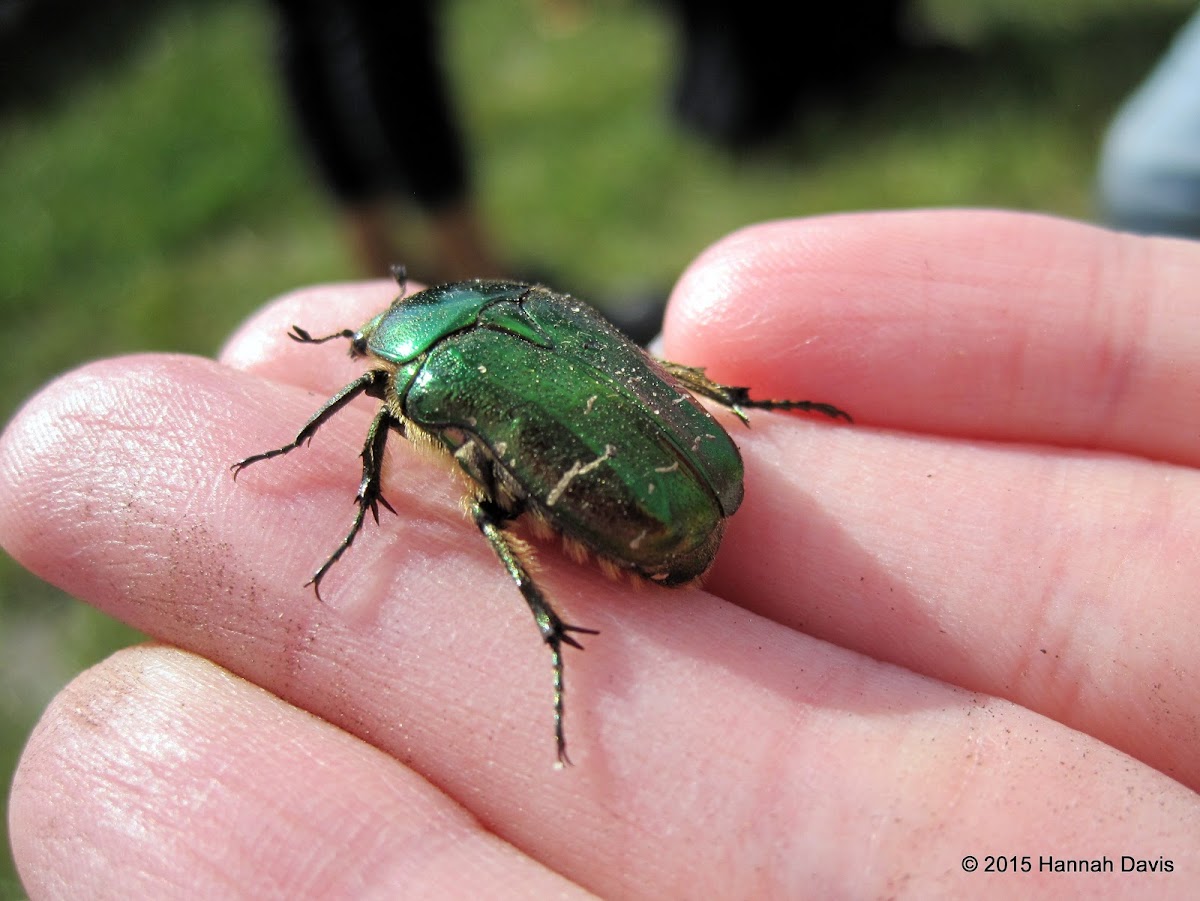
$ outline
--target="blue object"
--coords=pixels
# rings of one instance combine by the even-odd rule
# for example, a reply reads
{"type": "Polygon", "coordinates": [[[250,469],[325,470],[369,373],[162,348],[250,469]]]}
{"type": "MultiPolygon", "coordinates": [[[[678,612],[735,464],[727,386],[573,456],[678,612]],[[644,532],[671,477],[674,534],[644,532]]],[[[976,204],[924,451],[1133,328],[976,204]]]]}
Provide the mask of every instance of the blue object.
{"type": "Polygon", "coordinates": [[[1116,227],[1142,233],[1200,237],[1200,12],[1190,19],[1149,77],[1124,104],[1109,129],[1102,151],[1099,173],[1100,202],[1105,219],[1116,227]]]}

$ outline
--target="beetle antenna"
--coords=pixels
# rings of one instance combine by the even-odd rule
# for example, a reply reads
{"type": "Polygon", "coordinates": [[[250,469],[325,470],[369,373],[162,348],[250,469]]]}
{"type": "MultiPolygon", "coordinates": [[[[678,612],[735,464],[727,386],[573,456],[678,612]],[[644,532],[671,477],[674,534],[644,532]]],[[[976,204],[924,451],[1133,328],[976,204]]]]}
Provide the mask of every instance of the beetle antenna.
{"type": "Polygon", "coordinates": [[[299,343],[307,343],[318,344],[339,338],[353,339],[355,335],[354,330],[348,329],[319,338],[315,338],[306,330],[293,324],[291,331],[287,333],[289,338],[299,343]]]}

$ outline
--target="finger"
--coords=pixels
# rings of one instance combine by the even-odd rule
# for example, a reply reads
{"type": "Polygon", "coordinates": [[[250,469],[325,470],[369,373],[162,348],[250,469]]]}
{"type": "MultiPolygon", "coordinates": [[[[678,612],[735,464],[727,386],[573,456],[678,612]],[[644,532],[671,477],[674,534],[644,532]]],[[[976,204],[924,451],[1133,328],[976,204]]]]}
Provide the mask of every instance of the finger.
{"type": "Polygon", "coordinates": [[[986,211],[918,211],[777,222],[745,229],[715,245],[694,263],[675,290],[664,333],[668,358],[708,367],[710,376],[777,396],[811,398],[841,405],[861,422],[909,431],[1115,450],[1195,465],[1200,459],[1194,423],[1200,390],[1200,313],[1189,288],[1200,280],[1200,248],[1192,242],[1141,238],[1035,215],[986,211]]]}
{"type": "Polygon", "coordinates": [[[1200,539],[1200,478],[1196,471],[1117,456],[1086,455],[1028,447],[981,445],[849,428],[817,429],[784,416],[755,416],[748,434],[738,437],[746,463],[746,500],[730,525],[706,588],[795,629],[976,691],[1005,697],[1121,748],[1193,787],[1200,787],[1200,765],[1191,749],[1200,719],[1191,662],[1200,639],[1200,572],[1192,549],[1200,539]]]}
{"type": "MultiPolygon", "coordinates": [[[[363,362],[349,359],[347,342],[338,341],[316,348],[298,342],[288,337],[294,326],[303,328],[315,337],[335,334],[345,329],[357,329],[378,313],[386,309],[399,292],[396,282],[378,280],[362,282],[324,285],[297,290],[275,300],[246,321],[227,341],[219,356],[221,362],[234,368],[320,393],[329,393],[363,372],[363,362]]],[[[410,293],[421,286],[408,283],[405,292],[410,293]]]]}
{"type": "Polygon", "coordinates": [[[482,827],[480,822],[411,770],[371,746],[195,656],[162,646],[128,649],[76,679],[49,708],[26,748],[14,783],[10,808],[14,853],[25,888],[35,897],[98,897],[118,886],[130,897],[407,897],[583,894],[482,827]]]}
{"type": "MultiPolygon", "coordinates": [[[[202,653],[404,761],[469,809],[487,828],[567,877],[602,894],[788,893],[805,884],[877,894],[898,880],[945,891],[963,854],[964,835],[983,847],[1012,847],[1036,833],[1052,848],[1150,846],[1158,854],[1181,859],[1196,846],[1200,824],[1193,793],[1101,744],[1006,703],[976,698],[813,640],[693,590],[630,592],[540,546],[540,584],[572,621],[603,630],[568,661],[568,722],[577,768],[555,776],[545,713],[547,670],[536,636],[502,571],[429,477],[436,467],[399,446],[388,491],[404,525],[401,533],[370,531],[339,586],[337,611],[314,602],[287,579],[321,543],[333,496],[327,472],[355,442],[338,432],[308,451],[311,472],[240,494],[215,463],[305,405],[306,396],[188,358],[144,358],[97,365],[53,386],[28,406],[0,441],[0,469],[8,502],[0,506],[0,536],[18,559],[149,632],[202,653]],[[864,872],[852,849],[870,848],[873,866],[864,872]],[[878,810],[903,828],[880,829],[878,810]],[[1121,818],[1096,819],[1095,810],[1121,810],[1121,818]],[[956,830],[943,828],[947,808],[955,811],[956,830]],[[935,862],[913,876],[914,860],[935,862]]],[[[367,419],[347,410],[351,431],[367,419]]]]}

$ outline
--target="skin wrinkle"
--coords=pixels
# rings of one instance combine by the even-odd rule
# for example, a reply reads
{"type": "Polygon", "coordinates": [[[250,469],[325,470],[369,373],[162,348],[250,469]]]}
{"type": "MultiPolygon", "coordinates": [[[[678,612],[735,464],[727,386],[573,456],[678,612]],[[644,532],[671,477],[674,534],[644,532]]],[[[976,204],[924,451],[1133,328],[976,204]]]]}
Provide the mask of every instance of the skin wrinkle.
{"type": "MultiPolygon", "coordinates": [[[[804,773],[798,773],[793,765],[794,749],[804,742],[804,732],[819,719],[811,714],[790,722],[788,730],[781,729],[758,747],[753,760],[744,769],[748,784],[744,792],[744,805],[747,817],[763,822],[780,824],[774,832],[776,840],[762,843],[752,867],[741,866],[741,877],[713,897],[730,897],[736,893],[748,898],[801,897],[805,890],[808,874],[805,867],[795,859],[794,835],[785,832],[790,821],[789,800],[804,795],[803,787],[785,793],[779,788],[805,782],[804,773]],[[746,875],[745,870],[750,869],[753,875],[746,875]],[[781,876],[784,884],[776,884],[781,876]]],[[[736,865],[746,852],[735,845],[731,850],[735,858],[729,862],[728,870],[735,873],[740,869],[736,865]]]]}
{"type": "Polygon", "coordinates": [[[1086,445],[1100,447],[1113,443],[1113,438],[1126,431],[1130,393],[1134,386],[1143,384],[1148,376],[1143,348],[1149,346],[1154,332],[1152,294],[1156,282],[1150,274],[1154,269],[1148,253],[1132,254],[1130,245],[1115,234],[1107,242],[1112,245],[1112,255],[1097,256],[1084,276],[1088,284],[1087,295],[1100,299],[1094,306],[1083,308],[1089,331],[1097,337],[1089,365],[1080,368],[1087,383],[1099,386],[1092,394],[1099,409],[1094,414],[1094,424],[1081,438],[1086,445]],[[1123,275],[1120,301],[1103,287],[1116,280],[1117,273],[1123,275]],[[1134,259],[1142,260],[1145,272],[1130,272],[1134,259]],[[1144,290],[1138,288],[1142,285],[1151,286],[1144,290]]]}
{"type": "MultiPolygon", "coordinates": [[[[1075,662],[1080,649],[1070,626],[1071,617],[1064,615],[1064,583],[1073,571],[1074,549],[1071,542],[1078,537],[1074,528],[1064,535],[1061,521],[1053,524],[1059,528],[1047,528],[1052,522],[1046,517],[1041,517],[1043,528],[1031,527],[1030,534],[1044,534],[1046,538],[1038,542],[1037,570],[1042,574],[1040,586],[1025,599],[1026,619],[1022,641],[1014,643],[1012,656],[1006,673],[999,675],[1007,697],[1018,698],[1029,688],[1042,697],[1042,703],[1033,705],[1035,709],[1068,711],[1074,709],[1090,667],[1084,662],[1081,669],[1075,662]],[[1048,680],[1042,657],[1049,657],[1057,662],[1055,669],[1056,680],[1048,680]],[[1036,673],[1039,678],[1030,678],[1036,673]]],[[[1060,498],[1063,494],[1063,485],[1057,484],[1053,493],[1060,498]]],[[[1057,508],[1049,502],[1044,509],[1049,512],[1057,508]]]]}
{"type": "MultiPolygon", "coordinates": [[[[1078,503],[1048,503],[1048,510],[1067,509],[1070,514],[1055,521],[1059,531],[1054,543],[1039,541],[1039,555],[1049,565],[1043,591],[1038,594],[1038,604],[1029,604],[1031,641],[1015,659],[1009,678],[1014,697],[1042,697],[1034,706],[1069,724],[1109,721],[1109,686],[1115,678],[1125,682],[1125,677],[1105,660],[1092,659],[1096,638],[1084,646],[1079,643],[1088,633],[1070,628],[1070,624],[1109,608],[1119,614],[1126,589],[1134,590],[1141,581],[1137,570],[1144,561],[1132,550],[1133,542],[1139,546],[1162,547],[1162,542],[1145,541],[1144,528],[1129,529],[1130,522],[1163,523],[1162,511],[1172,508],[1168,489],[1160,488],[1164,503],[1160,506],[1152,499],[1139,510],[1128,509],[1123,492],[1109,499],[1090,493],[1078,503]],[[1122,542],[1098,559],[1080,561],[1071,548],[1087,548],[1087,523],[1096,519],[1109,519],[1121,523],[1121,531],[1112,533],[1112,540],[1122,542]],[[1084,579],[1074,584],[1066,584],[1066,574],[1080,571],[1084,579]],[[1062,627],[1054,631],[1049,624],[1056,619],[1062,627]],[[1097,586],[1106,589],[1104,594],[1096,594],[1097,586]],[[1097,509],[1096,500],[1104,501],[1097,509]]],[[[1136,625],[1136,618],[1114,619],[1113,633],[1104,644],[1115,649],[1124,647],[1140,652],[1137,634],[1124,634],[1136,625]]],[[[1107,730],[1093,726],[1090,731],[1104,734],[1107,730]]],[[[1109,729],[1119,729],[1120,724],[1110,721],[1109,729]]],[[[1150,627],[1160,632],[1162,627],[1154,624],[1150,627]]]]}
{"type": "MultiPolygon", "coordinates": [[[[1087,447],[1128,447],[1133,453],[1142,453],[1141,438],[1129,431],[1130,396],[1145,391],[1147,381],[1153,374],[1147,371],[1143,350],[1156,335],[1153,319],[1159,284],[1153,276],[1155,270],[1154,249],[1133,242],[1129,235],[1111,234],[1103,236],[1106,250],[1091,253],[1081,261],[1073,251],[1060,274],[1048,267],[1047,302],[1057,304],[1063,293],[1083,294],[1093,302],[1077,306],[1080,318],[1077,326],[1086,337],[1073,377],[1080,387],[1076,394],[1086,405],[1077,412],[1071,410],[1065,418],[1075,423],[1078,444],[1087,447]],[[1058,283],[1074,275],[1065,286],[1058,283]]],[[[1025,344],[1032,346],[1042,343],[1033,335],[1025,344]]],[[[1022,383],[1032,384],[1035,380],[1023,377],[1022,383]]],[[[1045,367],[1033,366],[1033,372],[1045,367]]]]}
{"type": "MultiPolygon", "coordinates": [[[[1180,507],[1167,484],[1158,487],[1150,505],[1154,513],[1146,512],[1142,518],[1147,524],[1156,524],[1152,530],[1160,533],[1157,540],[1142,529],[1125,530],[1129,535],[1128,552],[1113,564],[1123,577],[1117,583],[1122,595],[1132,597],[1144,580],[1141,575],[1148,562],[1131,546],[1134,538],[1140,544],[1163,551],[1172,546],[1171,510],[1180,507]]],[[[1163,742],[1168,747],[1189,748],[1188,737],[1194,735],[1200,722],[1193,716],[1164,716],[1157,692],[1171,670],[1158,674],[1155,670],[1166,663],[1167,657],[1155,657],[1140,681],[1146,693],[1145,701],[1133,707],[1134,717],[1144,728],[1134,728],[1136,733],[1178,737],[1179,744],[1163,742]]],[[[1148,642],[1155,643],[1158,634],[1171,634],[1169,624],[1160,620],[1145,622],[1141,616],[1118,622],[1123,632],[1115,645],[1141,652],[1148,642]]],[[[1112,720],[1112,706],[1106,703],[1109,695],[1124,689],[1129,690],[1129,679],[1123,668],[1119,671],[1114,667],[1105,679],[1101,673],[1094,682],[1099,688],[1097,702],[1104,703],[1103,714],[1098,711],[1097,716],[1112,720]]],[[[1181,769],[1187,762],[1182,751],[1169,756],[1158,764],[1160,769],[1179,778],[1187,778],[1181,769]]],[[[1132,517],[1124,517],[1122,522],[1127,524],[1132,517]]],[[[1113,721],[1113,728],[1119,728],[1119,723],[1113,721]]],[[[1156,567],[1161,571],[1166,568],[1160,564],[1156,567]]],[[[1187,534],[1182,529],[1177,534],[1187,534]]]]}
{"type": "Polygon", "coordinates": [[[953,756],[959,763],[951,768],[955,777],[949,780],[947,787],[937,800],[936,807],[939,812],[938,828],[955,821],[955,813],[963,808],[964,801],[972,798],[977,789],[980,772],[984,770],[984,748],[987,737],[981,722],[986,714],[990,701],[972,693],[963,712],[963,718],[966,724],[962,737],[962,745],[967,753],[953,756]]]}

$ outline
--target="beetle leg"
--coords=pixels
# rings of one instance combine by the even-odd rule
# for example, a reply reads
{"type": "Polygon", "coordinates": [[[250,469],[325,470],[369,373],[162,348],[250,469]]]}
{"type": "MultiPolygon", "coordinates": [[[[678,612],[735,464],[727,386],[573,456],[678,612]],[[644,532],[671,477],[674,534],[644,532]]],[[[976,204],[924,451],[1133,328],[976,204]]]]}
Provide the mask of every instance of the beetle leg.
{"type": "Polygon", "coordinates": [[[582,650],[583,646],[569,633],[599,634],[597,630],[567,624],[558,616],[528,573],[505,533],[504,523],[513,518],[513,514],[504,512],[492,501],[485,499],[472,502],[471,511],[476,525],[487,540],[526,601],[534,617],[543,639],[550,648],[552,656],[554,696],[554,724],[558,761],[563,765],[571,764],[566,751],[563,723],[564,715],[564,670],[561,647],[564,643],[582,650]]]}
{"type": "Polygon", "coordinates": [[[387,372],[380,370],[368,370],[329,399],[304,425],[290,443],[279,448],[250,456],[233,464],[231,468],[235,479],[242,469],[254,463],[288,453],[311,439],[318,429],[329,419],[363,392],[372,393],[372,388],[378,390],[377,385],[381,380],[386,384],[387,372]]]}
{"type": "Polygon", "coordinates": [[[352,544],[364,523],[366,511],[370,510],[374,519],[378,523],[378,508],[380,504],[393,513],[394,509],[381,494],[382,460],[389,432],[395,421],[385,404],[379,409],[368,430],[361,454],[363,464],[362,477],[355,498],[357,509],[349,532],[331,555],[318,569],[305,585],[312,585],[317,596],[320,600],[320,583],[331,568],[352,544]]]}
{"type": "MultiPolygon", "coordinates": [[[[389,427],[399,427],[386,406],[382,406],[372,422],[362,451],[363,474],[356,497],[358,509],[350,531],[334,552],[316,572],[306,585],[313,585],[318,598],[320,583],[331,567],[352,543],[362,526],[366,510],[370,509],[377,523],[379,504],[395,512],[380,492],[380,477],[383,452],[389,427]]],[[[308,442],[322,425],[362,393],[377,397],[387,382],[388,373],[381,370],[368,370],[329,399],[302,427],[292,442],[279,448],[251,456],[232,465],[235,480],[240,471],[248,465],[285,454],[308,442]]]]}
{"type": "Polygon", "coordinates": [[[718,386],[721,390],[721,395],[708,395],[729,408],[745,422],[749,422],[743,409],[784,410],[794,410],[820,413],[830,418],[853,422],[852,417],[846,412],[831,404],[806,400],[787,400],[769,399],[757,400],[749,397],[749,389],[744,387],[718,386]]]}
{"type": "Polygon", "coordinates": [[[713,400],[728,408],[744,422],[749,423],[743,409],[786,410],[795,410],[820,413],[835,419],[842,419],[848,422],[853,421],[848,413],[830,404],[805,400],[756,400],[749,397],[749,388],[723,385],[714,381],[706,376],[703,368],[687,366],[659,359],[660,364],[689,390],[713,400]]]}

